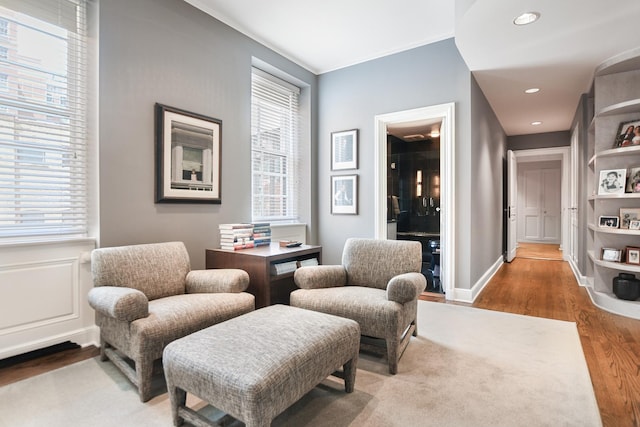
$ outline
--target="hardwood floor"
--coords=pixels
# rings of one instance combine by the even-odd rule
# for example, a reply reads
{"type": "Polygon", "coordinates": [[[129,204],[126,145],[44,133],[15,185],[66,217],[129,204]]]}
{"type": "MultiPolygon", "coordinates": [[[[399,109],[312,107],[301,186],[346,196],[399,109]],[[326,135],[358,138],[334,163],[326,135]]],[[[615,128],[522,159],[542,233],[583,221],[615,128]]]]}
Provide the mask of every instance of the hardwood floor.
{"type": "Polygon", "coordinates": [[[547,261],[532,259],[516,258],[511,264],[504,264],[471,306],[480,308],[574,322],[576,323],[603,422],[604,427],[640,426],[640,321],[612,314],[599,309],[593,305],[585,289],[578,285],[567,262],[559,261],[547,261]]]}
{"type": "MultiPolygon", "coordinates": [[[[516,258],[511,264],[504,264],[472,305],[479,308],[554,319],[575,322],[578,330],[603,421],[604,427],[640,427],[640,321],[608,313],[593,306],[584,288],[578,285],[568,264],[562,261],[549,261],[526,258],[516,258]]],[[[70,350],[0,369],[0,386],[98,355],[98,350],[94,347],[76,350],[70,350]]],[[[442,295],[425,293],[421,299],[446,303],[442,295]]]]}
{"type": "Polygon", "coordinates": [[[534,243],[525,243],[519,242],[516,251],[516,257],[521,258],[525,258],[549,260],[562,260],[563,253],[560,249],[558,244],[534,243]]]}

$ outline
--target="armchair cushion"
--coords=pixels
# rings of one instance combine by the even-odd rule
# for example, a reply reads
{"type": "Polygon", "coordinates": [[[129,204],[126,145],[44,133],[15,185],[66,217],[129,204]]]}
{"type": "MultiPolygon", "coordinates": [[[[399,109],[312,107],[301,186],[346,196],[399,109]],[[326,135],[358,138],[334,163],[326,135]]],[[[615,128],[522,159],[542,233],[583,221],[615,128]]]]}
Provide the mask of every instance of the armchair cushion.
{"type": "Polygon", "coordinates": [[[345,286],[347,281],[347,275],[346,271],[342,265],[320,265],[316,266],[299,267],[294,274],[294,280],[297,286],[302,289],[315,289],[345,286]]]}
{"type": "Polygon", "coordinates": [[[417,299],[424,290],[426,286],[426,282],[424,276],[420,273],[411,272],[398,275],[390,280],[387,286],[387,293],[386,295],[388,300],[397,302],[402,304],[417,299]]]}
{"type": "Polygon", "coordinates": [[[243,292],[249,287],[249,276],[246,271],[238,269],[209,269],[207,270],[193,270],[188,273],[186,277],[186,293],[236,293],[243,292]]]}
{"type": "Polygon", "coordinates": [[[104,316],[110,317],[120,321],[129,322],[149,316],[148,308],[149,302],[145,294],[138,290],[129,288],[119,287],[100,287],[91,289],[88,294],[88,301],[91,307],[104,316]]]}

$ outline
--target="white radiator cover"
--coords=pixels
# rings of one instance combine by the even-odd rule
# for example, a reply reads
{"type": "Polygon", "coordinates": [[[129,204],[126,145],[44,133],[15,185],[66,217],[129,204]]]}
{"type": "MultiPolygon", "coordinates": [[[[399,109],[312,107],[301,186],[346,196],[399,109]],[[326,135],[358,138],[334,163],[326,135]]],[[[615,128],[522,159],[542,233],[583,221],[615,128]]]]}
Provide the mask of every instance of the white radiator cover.
{"type": "Polygon", "coordinates": [[[20,354],[66,341],[71,341],[83,346],[99,343],[99,329],[95,326],[94,312],[87,303],[87,294],[92,286],[90,266],[90,253],[95,247],[95,242],[92,238],[80,240],[38,243],[13,244],[0,246],[0,359],[20,354]]]}

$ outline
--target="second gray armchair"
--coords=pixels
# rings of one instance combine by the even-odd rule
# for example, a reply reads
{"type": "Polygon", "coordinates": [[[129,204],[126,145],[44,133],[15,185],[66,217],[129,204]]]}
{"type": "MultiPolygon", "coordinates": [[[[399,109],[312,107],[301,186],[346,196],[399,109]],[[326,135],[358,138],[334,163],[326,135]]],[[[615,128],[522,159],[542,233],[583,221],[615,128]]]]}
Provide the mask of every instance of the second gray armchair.
{"type": "Polygon", "coordinates": [[[426,278],[421,274],[422,250],[420,242],[413,241],[380,240],[356,238],[351,238],[346,241],[343,252],[341,265],[323,265],[299,268],[295,273],[294,280],[299,289],[292,292],[290,298],[291,305],[348,318],[358,322],[363,336],[381,339],[385,341],[390,374],[397,373],[399,360],[412,335],[417,337],[417,299],[426,286],[426,278]]]}

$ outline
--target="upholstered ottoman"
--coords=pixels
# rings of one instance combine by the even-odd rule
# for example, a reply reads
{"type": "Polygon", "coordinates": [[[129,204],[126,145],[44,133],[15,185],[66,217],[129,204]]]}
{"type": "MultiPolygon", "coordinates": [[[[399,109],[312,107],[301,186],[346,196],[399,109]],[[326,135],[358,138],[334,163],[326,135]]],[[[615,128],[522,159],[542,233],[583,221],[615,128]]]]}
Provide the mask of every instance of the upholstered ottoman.
{"type": "Polygon", "coordinates": [[[276,305],[260,309],[215,325],[177,340],[167,345],[163,353],[163,363],[175,426],[186,420],[195,425],[213,425],[209,420],[186,406],[186,393],[192,393],[218,409],[244,422],[247,427],[270,426],[272,419],[298,400],[328,376],[334,373],[344,378],[346,392],[352,392],[354,387],[361,329],[357,322],[331,315],[283,305],[276,305]],[[335,372],[343,366],[342,373],[335,372]]]}

